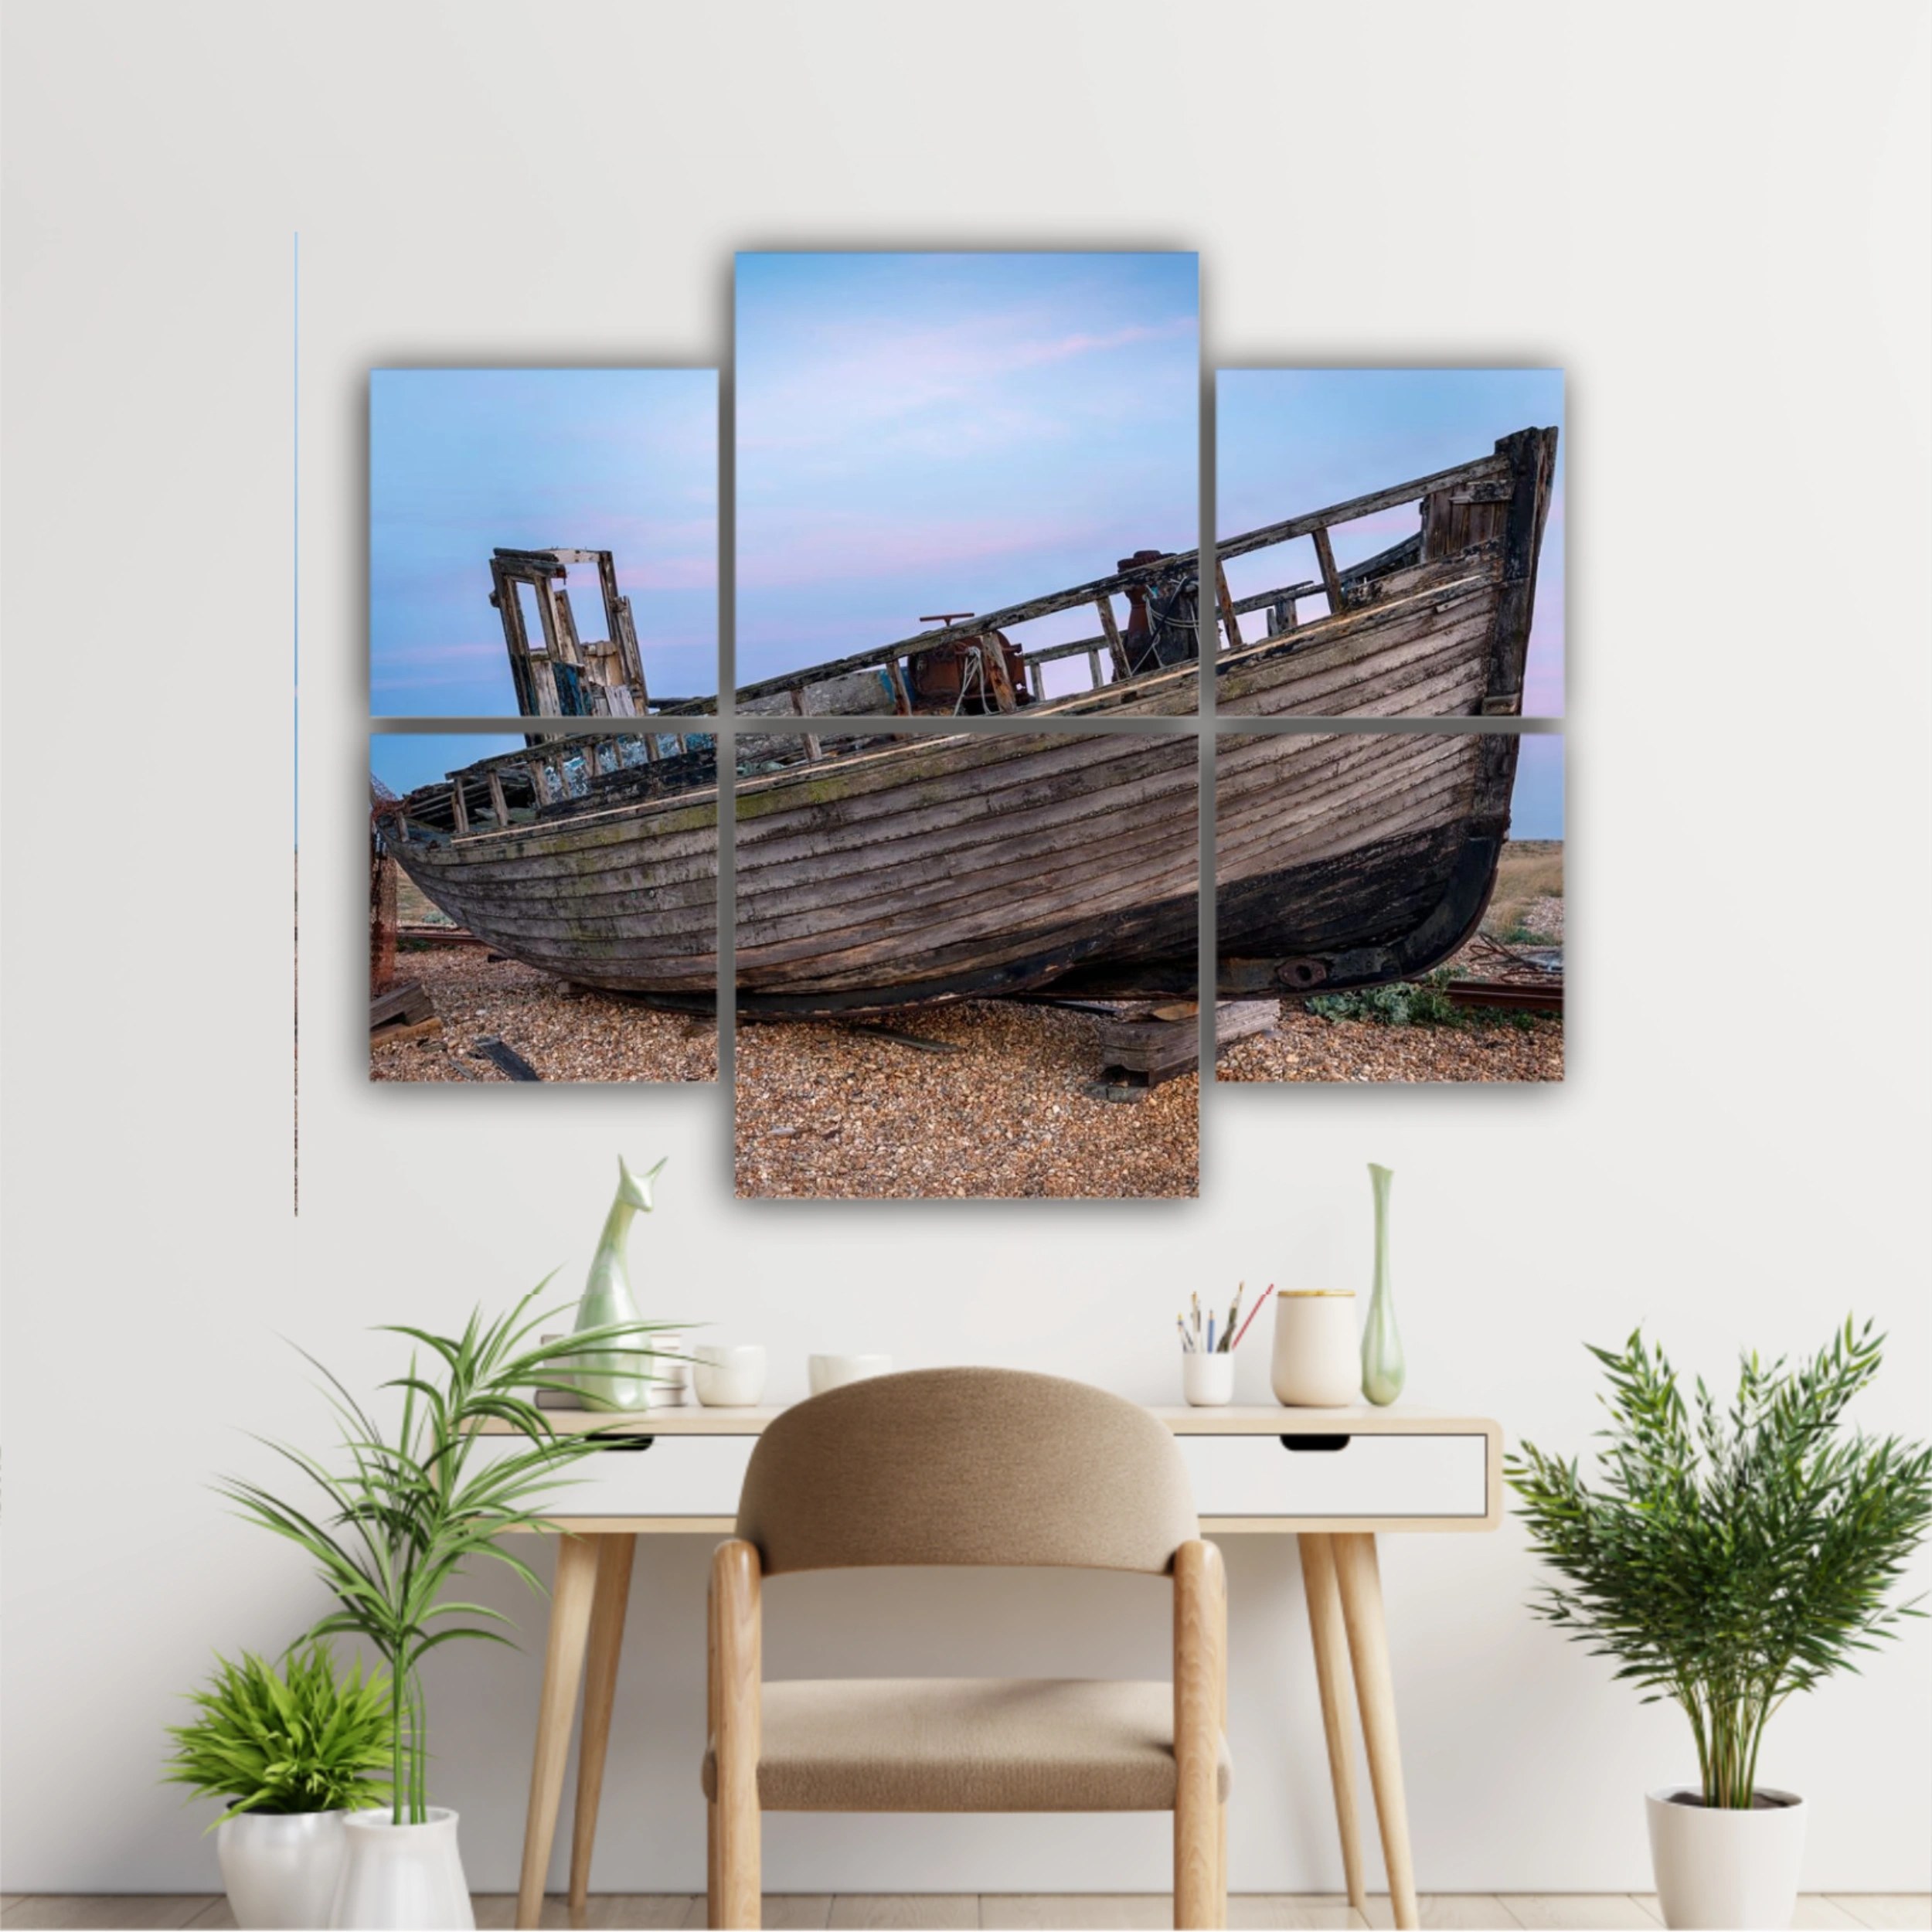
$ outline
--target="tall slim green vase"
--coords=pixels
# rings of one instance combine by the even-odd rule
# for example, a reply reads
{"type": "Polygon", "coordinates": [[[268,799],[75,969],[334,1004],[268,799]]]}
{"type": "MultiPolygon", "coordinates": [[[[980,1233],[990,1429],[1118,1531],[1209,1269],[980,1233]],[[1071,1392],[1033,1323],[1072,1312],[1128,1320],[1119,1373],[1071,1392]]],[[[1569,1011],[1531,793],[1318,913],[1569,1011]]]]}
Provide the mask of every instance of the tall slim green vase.
{"type": "Polygon", "coordinates": [[[1389,1260],[1389,1218],[1393,1170],[1371,1163],[1369,1168],[1375,1208],[1375,1253],[1372,1292],[1362,1342],[1362,1390],[1369,1402],[1379,1406],[1391,1404],[1400,1397],[1406,1380],[1406,1365],[1393,1308],[1389,1260]]]}
{"type": "MultiPolygon", "coordinates": [[[[635,1175],[620,1156],[620,1183],[603,1230],[576,1315],[573,1332],[641,1319],[628,1280],[626,1253],[631,1222],[637,1213],[652,1210],[651,1183],[665,1164],[662,1160],[642,1176],[635,1175]]],[[[571,1357],[572,1376],[587,1409],[614,1411],[641,1411],[648,1406],[650,1378],[648,1362],[616,1350],[590,1350],[571,1357]]]]}

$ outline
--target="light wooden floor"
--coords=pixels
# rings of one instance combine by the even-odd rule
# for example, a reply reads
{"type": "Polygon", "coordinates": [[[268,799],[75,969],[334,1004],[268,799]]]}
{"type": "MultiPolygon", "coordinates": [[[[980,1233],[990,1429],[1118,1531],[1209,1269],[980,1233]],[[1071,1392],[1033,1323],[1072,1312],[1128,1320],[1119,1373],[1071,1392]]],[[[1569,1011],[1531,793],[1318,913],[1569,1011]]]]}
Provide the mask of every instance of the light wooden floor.
{"type": "MultiPolygon", "coordinates": [[[[839,1928],[895,1932],[953,1932],[953,1929],[1124,1932],[1172,1926],[1171,1902],[1166,1895],[767,1895],[763,1922],[768,1932],[838,1932],[839,1928]]],[[[1646,1932],[1663,1923],[1654,1898],[1638,1895],[1423,1895],[1420,1903],[1423,1927],[1496,1932],[1646,1932]]],[[[234,1921],[219,1895],[7,1895],[0,1900],[0,1932],[185,1932],[185,1928],[233,1928],[234,1921]]],[[[1803,1896],[1793,1922],[1794,1931],[1932,1932],[1932,1895],[1832,1894],[1803,1896]]],[[[1230,1928],[1307,1928],[1308,1932],[1393,1925],[1386,1897],[1372,1896],[1366,1919],[1336,1896],[1234,1895],[1229,1900],[1230,1928]]],[[[586,1923],[590,1932],[658,1932],[705,1925],[704,1900],[686,1895],[593,1895],[586,1923]]],[[[478,1895],[474,1903],[479,1932],[512,1925],[514,1900],[508,1895],[478,1895]]],[[[543,1925],[564,1929],[570,1923],[563,1900],[553,1896],[546,1902],[543,1925]]]]}

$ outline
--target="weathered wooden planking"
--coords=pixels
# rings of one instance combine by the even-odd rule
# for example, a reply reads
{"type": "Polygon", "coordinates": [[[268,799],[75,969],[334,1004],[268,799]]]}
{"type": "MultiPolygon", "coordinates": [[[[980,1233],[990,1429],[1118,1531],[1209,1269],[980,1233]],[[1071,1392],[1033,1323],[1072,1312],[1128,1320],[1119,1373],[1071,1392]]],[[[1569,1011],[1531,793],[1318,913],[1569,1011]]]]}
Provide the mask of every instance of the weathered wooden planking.
{"type": "Polygon", "coordinates": [[[372,1031],[392,1023],[417,1023],[434,1017],[434,1004],[420,981],[410,981],[393,985],[383,992],[372,995],[369,1004],[369,1025],[372,1031]]]}

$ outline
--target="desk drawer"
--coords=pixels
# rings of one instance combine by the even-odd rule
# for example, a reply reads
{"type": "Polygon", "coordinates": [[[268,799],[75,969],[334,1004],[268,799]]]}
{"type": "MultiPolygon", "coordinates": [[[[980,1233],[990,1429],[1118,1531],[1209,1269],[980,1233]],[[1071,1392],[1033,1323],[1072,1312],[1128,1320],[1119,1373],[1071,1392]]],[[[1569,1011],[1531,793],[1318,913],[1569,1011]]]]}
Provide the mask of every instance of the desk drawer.
{"type": "Polygon", "coordinates": [[[736,1517],[740,1491],[757,1436],[689,1434],[631,1438],[649,1447],[605,1447],[571,1467],[567,1479],[539,1505],[545,1515],[562,1521],[592,1516],[736,1517]]]}
{"type": "Polygon", "coordinates": [[[1487,1509],[1488,1437],[1481,1434],[1372,1434],[1291,1438],[1302,1445],[1291,1449],[1276,1434],[1179,1435],[1176,1440],[1190,1472],[1197,1512],[1202,1517],[1483,1518],[1487,1509]]]}

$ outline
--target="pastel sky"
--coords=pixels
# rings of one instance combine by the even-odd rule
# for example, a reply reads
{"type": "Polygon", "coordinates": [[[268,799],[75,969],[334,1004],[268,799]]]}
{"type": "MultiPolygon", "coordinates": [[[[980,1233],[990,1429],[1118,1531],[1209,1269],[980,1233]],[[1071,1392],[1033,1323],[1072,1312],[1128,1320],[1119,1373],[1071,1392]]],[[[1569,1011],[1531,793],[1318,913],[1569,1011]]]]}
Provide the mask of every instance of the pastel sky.
{"type": "MultiPolygon", "coordinates": [[[[985,610],[1107,574],[1135,549],[1192,549],[1198,538],[1199,296],[1197,258],[1191,253],[753,254],[736,258],[736,673],[742,684],[915,634],[930,612],[985,610]]],[[[1028,626],[1018,641],[1036,645],[1097,630],[1090,613],[1076,612],[1028,626]]]]}
{"type": "MultiPolygon", "coordinates": [[[[1500,437],[1529,427],[1564,426],[1563,372],[1543,369],[1247,369],[1219,371],[1216,384],[1216,519],[1219,535],[1228,537],[1489,454],[1500,437]]],[[[1526,680],[1525,715],[1560,717],[1564,711],[1564,437],[1560,434],[1555,483],[1543,539],[1526,680]]],[[[1237,598],[1295,582],[1319,580],[1311,539],[1303,539],[1229,562],[1230,588],[1237,598]]],[[[1337,561],[1345,566],[1391,544],[1417,529],[1417,509],[1406,505],[1337,529],[1332,536],[1337,561]]]]}
{"type": "MultiPolygon", "coordinates": [[[[498,616],[488,604],[490,553],[497,547],[603,549],[612,551],[620,591],[630,597],[648,684],[654,697],[708,695],[716,690],[717,378],[713,371],[679,369],[375,370],[370,379],[370,709],[376,716],[513,716],[518,709],[498,616]]],[[[581,635],[607,634],[594,568],[572,566],[567,583],[581,635]]]]}
{"type": "Polygon", "coordinates": [[[1522,740],[1512,801],[1510,836],[1518,839],[1563,839],[1565,836],[1565,740],[1561,736],[1526,734],[1522,740]]]}

